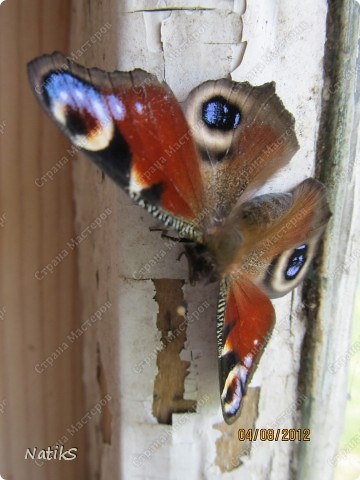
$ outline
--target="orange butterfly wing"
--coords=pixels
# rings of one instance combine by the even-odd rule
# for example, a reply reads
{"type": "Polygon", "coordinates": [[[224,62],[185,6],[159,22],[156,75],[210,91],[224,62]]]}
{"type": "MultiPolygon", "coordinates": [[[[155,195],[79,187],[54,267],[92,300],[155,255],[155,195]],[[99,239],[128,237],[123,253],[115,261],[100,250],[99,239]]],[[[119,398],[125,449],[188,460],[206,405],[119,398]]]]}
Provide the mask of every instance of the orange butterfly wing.
{"type": "Polygon", "coordinates": [[[275,313],[271,301],[261,290],[245,277],[233,280],[229,277],[221,283],[217,319],[217,324],[220,390],[223,415],[226,422],[230,424],[239,416],[243,398],[249,382],[272,330],[275,319],[275,313]]]}
{"type": "MultiPolygon", "coordinates": [[[[68,60],[60,52],[34,59],[28,66],[29,77],[37,98],[45,110],[76,146],[90,156],[94,162],[134,199],[169,226],[179,231],[186,230],[191,237],[190,222],[194,223],[204,210],[203,200],[203,186],[194,143],[184,114],[177,100],[167,85],[158,81],[156,77],[141,70],[109,73],[96,68],[88,69],[68,60]]],[[[194,237],[201,236],[199,232],[195,232],[194,237]]]]}

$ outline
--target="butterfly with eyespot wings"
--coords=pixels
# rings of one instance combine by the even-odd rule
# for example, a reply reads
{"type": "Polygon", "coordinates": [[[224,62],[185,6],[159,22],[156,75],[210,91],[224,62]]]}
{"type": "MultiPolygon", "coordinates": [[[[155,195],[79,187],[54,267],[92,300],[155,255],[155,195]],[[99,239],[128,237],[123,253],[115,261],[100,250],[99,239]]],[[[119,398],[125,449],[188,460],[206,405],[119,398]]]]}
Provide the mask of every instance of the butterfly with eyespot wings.
{"type": "Polygon", "coordinates": [[[286,110],[276,94],[273,82],[257,87],[224,79],[202,83],[189,94],[183,110],[168,86],[142,70],[109,73],[96,68],[88,69],[68,60],[61,52],[36,58],[28,66],[30,82],[43,108],[76,146],[82,150],[136,202],[180,236],[193,242],[186,245],[186,252],[192,263],[193,278],[204,276],[220,281],[217,317],[217,334],[221,401],[224,419],[229,425],[239,416],[246,389],[272,330],[275,314],[270,298],[282,296],[290,291],[304,278],[330,215],[323,185],[314,179],[307,179],[288,192],[254,196],[254,192],[291,159],[298,149],[293,117],[286,110]]]}

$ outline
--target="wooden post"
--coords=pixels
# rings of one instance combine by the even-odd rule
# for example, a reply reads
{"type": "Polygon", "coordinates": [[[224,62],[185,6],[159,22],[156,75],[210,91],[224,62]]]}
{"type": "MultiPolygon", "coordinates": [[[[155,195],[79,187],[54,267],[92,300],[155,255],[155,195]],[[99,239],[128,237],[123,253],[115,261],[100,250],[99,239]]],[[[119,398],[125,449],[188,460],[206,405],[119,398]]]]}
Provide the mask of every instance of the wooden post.
{"type": "Polygon", "coordinates": [[[69,1],[57,0],[50,2],[15,0],[0,4],[0,157],[1,161],[0,194],[0,242],[1,264],[0,301],[0,324],[0,476],[7,480],[75,479],[86,476],[85,462],[86,456],[84,437],[85,429],[75,430],[71,427],[85,415],[82,396],[81,341],[69,342],[67,336],[80,325],[76,268],[76,250],[71,250],[67,244],[74,236],[74,215],[70,157],[67,152],[70,146],[41,110],[33,95],[27,79],[26,62],[48,51],[68,49],[70,6],[69,1]],[[50,461],[25,459],[27,449],[40,451],[61,442],[65,449],[78,446],[78,458],[73,461],[50,461]]]}
{"type": "Polygon", "coordinates": [[[302,407],[301,425],[311,427],[311,443],[300,444],[299,467],[296,478],[331,478],[338,460],[337,449],[342,431],[347,398],[347,368],[352,349],[351,336],[354,300],[359,278],[359,256],[360,216],[358,211],[360,179],[359,114],[359,61],[360,3],[330,0],[327,21],[327,40],[325,48],[323,104],[317,150],[317,171],[320,178],[326,183],[333,216],[329,226],[324,245],[323,262],[319,265],[315,284],[306,286],[304,297],[307,305],[308,329],[303,347],[302,366],[300,373],[307,381],[299,381],[302,394],[307,398],[302,407]]]}

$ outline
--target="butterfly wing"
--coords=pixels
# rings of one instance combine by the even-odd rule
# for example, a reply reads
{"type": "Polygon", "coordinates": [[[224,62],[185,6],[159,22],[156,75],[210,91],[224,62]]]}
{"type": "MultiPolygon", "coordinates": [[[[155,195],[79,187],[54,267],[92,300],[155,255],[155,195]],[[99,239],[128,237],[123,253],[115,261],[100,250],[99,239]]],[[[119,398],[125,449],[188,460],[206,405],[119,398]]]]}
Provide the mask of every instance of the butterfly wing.
{"type": "Polygon", "coordinates": [[[299,148],[294,130],[294,120],[275,92],[274,82],[253,88],[249,83],[238,83],[226,79],[204,82],[190,93],[186,102],[186,116],[193,133],[199,159],[200,169],[205,187],[206,205],[212,208],[215,218],[226,218],[240,196],[243,202],[250,193],[258,188],[279,169],[286,165],[299,148]]]}
{"type": "Polygon", "coordinates": [[[252,374],[271,333],[275,314],[269,298],[280,297],[292,290],[304,277],[316,252],[317,247],[330,215],[323,184],[313,179],[307,179],[289,192],[281,194],[268,194],[257,197],[236,207],[221,232],[219,244],[219,254],[226,250],[225,246],[233,243],[229,236],[241,237],[241,245],[236,251],[232,264],[227,257],[228,270],[224,274],[218,308],[218,340],[221,398],[224,417],[227,423],[231,423],[239,416],[243,397],[252,374]]]}
{"type": "Polygon", "coordinates": [[[76,146],[83,151],[107,174],[136,201],[156,217],[188,238],[201,242],[219,225],[221,234],[213,236],[209,246],[222,276],[218,313],[218,334],[221,396],[225,421],[232,423],[240,413],[241,403],[248,383],[271,331],[275,316],[269,296],[283,295],[297,284],[305,274],[329,215],[322,188],[313,181],[305,182],[291,192],[273,196],[264,196],[248,201],[248,195],[291,159],[298,148],[293,119],[275,93],[273,83],[256,87],[223,79],[204,83],[191,92],[186,102],[186,118],[171,90],[153,76],[141,70],[108,73],[98,69],[87,69],[69,61],[60,52],[34,59],[28,66],[30,82],[38,99],[46,111],[76,146]]]}
{"type": "Polygon", "coordinates": [[[202,217],[204,208],[203,184],[190,131],[180,106],[170,89],[151,75],[141,70],[109,73],[95,68],[88,69],[68,60],[63,54],[56,53],[38,58],[28,64],[28,71],[31,84],[38,99],[48,114],[78,148],[83,151],[107,174],[134,199],[168,226],[194,238],[201,238],[201,232],[196,228],[197,218],[202,217]]]}
{"type": "Polygon", "coordinates": [[[243,242],[235,257],[234,264],[230,267],[233,275],[241,275],[245,273],[272,298],[283,296],[297,286],[303,279],[315,255],[320,239],[330,217],[330,212],[326,198],[324,185],[314,179],[307,179],[287,193],[262,195],[240,205],[228,221],[235,224],[235,229],[241,231],[243,242]]]}
{"type": "Polygon", "coordinates": [[[225,420],[228,424],[233,423],[239,415],[245,393],[249,382],[262,353],[264,347],[271,333],[275,319],[274,309],[269,299],[261,290],[245,277],[234,279],[229,276],[221,282],[218,306],[217,325],[220,391],[223,415],[225,420]]]}
{"type": "Polygon", "coordinates": [[[273,84],[256,87],[223,79],[204,83],[191,92],[186,102],[186,119],[176,99],[168,86],[142,70],[109,73],[96,68],[88,69],[68,60],[63,54],[57,52],[36,59],[28,64],[29,79],[36,95],[45,110],[77,147],[87,153],[98,166],[115,181],[136,201],[167,225],[196,240],[202,240],[202,230],[218,219],[226,217],[240,196],[245,200],[244,192],[257,188],[272,174],[288,162],[298,147],[293,127],[294,121],[275,93],[273,84]]]}

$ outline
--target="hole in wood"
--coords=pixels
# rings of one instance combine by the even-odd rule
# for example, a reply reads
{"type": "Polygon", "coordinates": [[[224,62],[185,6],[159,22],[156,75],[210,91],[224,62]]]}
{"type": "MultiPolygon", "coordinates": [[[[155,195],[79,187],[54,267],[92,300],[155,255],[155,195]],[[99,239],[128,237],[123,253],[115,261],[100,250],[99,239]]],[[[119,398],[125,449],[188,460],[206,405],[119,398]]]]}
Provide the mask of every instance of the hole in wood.
{"type": "Polygon", "coordinates": [[[157,361],[158,373],[155,380],[154,385],[153,415],[158,419],[159,423],[166,424],[172,424],[172,413],[178,413],[192,412],[196,411],[196,400],[188,400],[184,399],[184,382],[187,375],[190,362],[184,361],[180,359],[180,355],[186,340],[186,323],[184,305],[185,304],[182,289],[184,282],[180,280],[166,279],[153,280],[156,290],[155,300],[158,302],[159,310],[157,321],[157,326],[161,333],[161,339],[163,346],[157,357],[157,361]]]}

